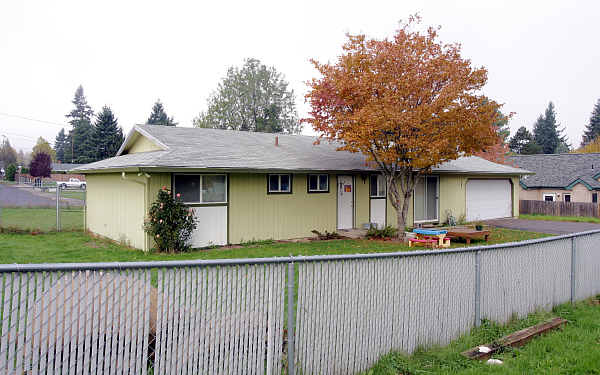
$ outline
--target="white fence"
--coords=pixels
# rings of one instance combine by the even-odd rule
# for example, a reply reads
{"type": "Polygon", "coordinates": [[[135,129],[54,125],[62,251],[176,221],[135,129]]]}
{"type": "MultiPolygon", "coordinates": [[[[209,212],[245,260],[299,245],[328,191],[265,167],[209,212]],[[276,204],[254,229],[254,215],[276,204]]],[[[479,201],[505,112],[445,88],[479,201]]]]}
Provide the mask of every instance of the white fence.
{"type": "Polygon", "coordinates": [[[521,316],[562,303],[600,294],[600,230],[519,243],[438,251],[306,257],[207,261],[28,265],[0,265],[0,374],[238,374],[348,374],[366,370],[391,349],[411,353],[417,346],[445,345],[486,318],[505,323],[513,314],[521,316]]]}

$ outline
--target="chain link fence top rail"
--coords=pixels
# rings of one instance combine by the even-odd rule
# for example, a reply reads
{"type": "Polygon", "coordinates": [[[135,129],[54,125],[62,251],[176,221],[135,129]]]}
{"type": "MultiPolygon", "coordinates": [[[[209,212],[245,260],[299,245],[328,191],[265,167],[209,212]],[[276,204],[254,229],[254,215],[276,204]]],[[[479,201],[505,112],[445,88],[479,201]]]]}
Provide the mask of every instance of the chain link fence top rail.
{"type": "Polygon", "coordinates": [[[348,374],[367,370],[382,355],[396,349],[410,353],[418,347],[446,344],[479,323],[483,317],[505,323],[514,314],[523,316],[540,308],[545,309],[570,300],[581,299],[600,293],[600,230],[509,244],[436,251],[277,258],[120,263],[0,265],[0,373],[18,374],[282,374],[348,374]]]}

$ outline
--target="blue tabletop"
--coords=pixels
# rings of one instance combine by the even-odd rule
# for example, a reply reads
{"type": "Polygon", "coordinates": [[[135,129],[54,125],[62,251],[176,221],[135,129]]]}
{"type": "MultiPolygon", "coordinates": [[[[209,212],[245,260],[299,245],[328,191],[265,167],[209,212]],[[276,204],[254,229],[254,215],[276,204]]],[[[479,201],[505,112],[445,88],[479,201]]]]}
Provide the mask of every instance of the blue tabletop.
{"type": "Polygon", "coordinates": [[[413,232],[418,234],[429,235],[435,235],[446,234],[447,230],[426,229],[413,229],[413,232]]]}

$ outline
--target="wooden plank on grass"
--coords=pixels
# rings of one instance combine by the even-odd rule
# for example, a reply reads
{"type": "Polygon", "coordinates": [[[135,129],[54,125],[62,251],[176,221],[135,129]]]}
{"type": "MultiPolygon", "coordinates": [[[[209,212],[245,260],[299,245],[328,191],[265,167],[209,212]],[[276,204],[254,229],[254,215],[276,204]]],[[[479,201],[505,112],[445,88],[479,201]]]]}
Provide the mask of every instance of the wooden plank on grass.
{"type": "Polygon", "coordinates": [[[505,347],[517,347],[522,346],[528,342],[533,338],[549,331],[557,328],[567,323],[566,319],[558,318],[554,318],[547,321],[524,329],[505,336],[489,344],[477,346],[461,353],[464,356],[470,359],[484,360],[490,358],[495,353],[505,347]],[[481,346],[487,347],[491,350],[487,353],[479,351],[481,346]]]}

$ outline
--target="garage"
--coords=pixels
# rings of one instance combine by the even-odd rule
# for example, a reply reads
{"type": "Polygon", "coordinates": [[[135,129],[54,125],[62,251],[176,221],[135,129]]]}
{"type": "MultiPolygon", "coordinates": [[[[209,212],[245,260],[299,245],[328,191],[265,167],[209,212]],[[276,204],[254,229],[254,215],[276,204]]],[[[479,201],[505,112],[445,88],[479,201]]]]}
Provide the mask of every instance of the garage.
{"type": "Polygon", "coordinates": [[[509,179],[470,179],[467,183],[466,193],[467,199],[467,221],[473,221],[500,218],[512,217],[512,187],[509,179]]]}

